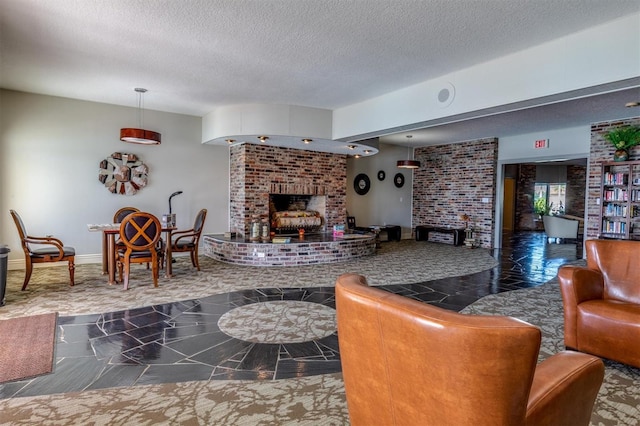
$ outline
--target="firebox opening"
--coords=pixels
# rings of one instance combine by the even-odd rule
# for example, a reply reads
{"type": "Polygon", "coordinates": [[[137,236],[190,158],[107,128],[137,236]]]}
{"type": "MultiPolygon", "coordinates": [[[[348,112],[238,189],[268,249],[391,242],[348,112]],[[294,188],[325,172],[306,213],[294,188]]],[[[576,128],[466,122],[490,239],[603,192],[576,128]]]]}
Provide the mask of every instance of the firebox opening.
{"type": "Polygon", "coordinates": [[[304,229],[305,233],[316,233],[325,232],[326,196],[287,194],[269,194],[269,215],[271,222],[271,230],[277,234],[297,234],[300,229],[304,229]]]}

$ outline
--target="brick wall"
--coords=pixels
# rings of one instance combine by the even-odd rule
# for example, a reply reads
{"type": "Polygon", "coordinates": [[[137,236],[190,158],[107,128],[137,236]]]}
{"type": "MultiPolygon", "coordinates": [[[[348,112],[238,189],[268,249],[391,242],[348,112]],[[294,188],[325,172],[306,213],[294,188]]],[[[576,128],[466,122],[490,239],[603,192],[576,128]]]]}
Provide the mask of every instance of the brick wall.
{"type": "Polygon", "coordinates": [[[533,206],[533,198],[536,176],[536,165],[521,164],[519,167],[519,175],[516,186],[516,230],[536,230],[536,223],[534,219],[535,216],[533,206]]]}
{"type": "Polygon", "coordinates": [[[572,165],[567,165],[567,184],[565,210],[566,214],[570,214],[580,217],[584,217],[585,209],[585,205],[587,170],[586,166],[572,165]]]}
{"type": "Polygon", "coordinates": [[[326,213],[325,220],[329,230],[334,224],[346,223],[346,155],[341,155],[245,143],[230,147],[230,229],[247,236],[252,216],[257,215],[262,219],[269,219],[269,194],[289,194],[326,195],[326,213]]]}
{"type": "MultiPolygon", "coordinates": [[[[415,149],[415,159],[421,161],[421,168],[414,171],[413,190],[413,226],[426,225],[464,227],[464,223],[458,218],[459,214],[465,213],[470,216],[475,230],[474,238],[482,247],[489,248],[493,247],[496,170],[498,150],[497,139],[492,138],[463,143],[424,147],[415,149]],[[489,203],[482,203],[482,198],[487,198],[489,203]]],[[[443,234],[442,239],[450,238],[448,234],[443,234]]]]}
{"type": "MultiPolygon", "coordinates": [[[[640,126],[640,117],[628,119],[598,123],[591,125],[591,140],[589,166],[587,185],[587,232],[587,239],[592,239],[598,237],[600,221],[600,206],[596,200],[600,198],[602,166],[603,162],[613,161],[613,154],[615,150],[610,142],[606,141],[603,136],[609,131],[615,128],[627,125],[631,125],[640,126]]],[[[640,160],[640,146],[635,146],[629,150],[629,160],[640,160]]]]}

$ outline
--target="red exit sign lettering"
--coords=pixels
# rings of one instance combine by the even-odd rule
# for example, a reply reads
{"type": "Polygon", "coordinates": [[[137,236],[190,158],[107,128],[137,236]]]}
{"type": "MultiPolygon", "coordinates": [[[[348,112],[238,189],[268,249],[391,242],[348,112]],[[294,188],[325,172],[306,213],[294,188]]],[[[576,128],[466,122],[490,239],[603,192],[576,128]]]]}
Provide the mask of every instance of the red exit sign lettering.
{"type": "Polygon", "coordinates": [[[548,148],[549,146],[549,140],[547,139],[542,139],[540,140],[536,140],[534,143],[534,147],[535,149],[548,148]]]}

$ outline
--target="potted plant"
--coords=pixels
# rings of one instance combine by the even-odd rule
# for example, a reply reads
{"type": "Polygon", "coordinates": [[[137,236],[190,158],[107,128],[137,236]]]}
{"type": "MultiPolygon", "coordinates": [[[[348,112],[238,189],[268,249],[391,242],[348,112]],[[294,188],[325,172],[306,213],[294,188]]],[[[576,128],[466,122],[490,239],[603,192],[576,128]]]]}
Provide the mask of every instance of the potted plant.
{"type": "Polygon", "coordinates": [[[546,204],[546,200],[543,198],[538,198],[534,203],[534,212],[539,215],[540,218],[545,215],[549,215],[553,205],[553,202],[548,205],[546,204]]]}
{"type": "Polygon", "coordinates": [[[640,144],[640,128],[635,126],[624,126],[612,130],[605,134],[604,138],[612,144],[616,150],[614,153],[614,161],[626,161],[629,157],[628,150],[636,145],[640,144]]]}

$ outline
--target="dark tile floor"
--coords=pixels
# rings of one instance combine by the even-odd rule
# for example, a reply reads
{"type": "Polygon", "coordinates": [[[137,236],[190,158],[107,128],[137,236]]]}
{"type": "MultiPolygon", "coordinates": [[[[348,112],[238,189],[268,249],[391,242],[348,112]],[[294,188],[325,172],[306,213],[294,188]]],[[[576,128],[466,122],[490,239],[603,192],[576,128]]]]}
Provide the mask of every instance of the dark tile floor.
{"type": "MultiPolygon", "coordinates": [[[[340,368],[337,334],[304,343],[272,344],[246,342],[223,333],[218,326],[218,320],[225,313],[240,306],[260,302],[278,300],[304,301],[318,303],[334,308],[334,288],[266,289],[241,291],[193,300],[109,313],[58,318],[55,373],[33,379],[0,385],[0,398],[28,396],[133,385],[219,379],[270,380],[338,372],[340,368]]],[[[485,295],[540,285],[555,277],[559,265],[582,258],[582,243],[548,244],[544,234],[531,232],[505,235],[503,249],[493,251],[500,263],[497,267],[480,273],[414,284],[385,286],[386,290],[449,309],[458,311],[485,295]]]]}

